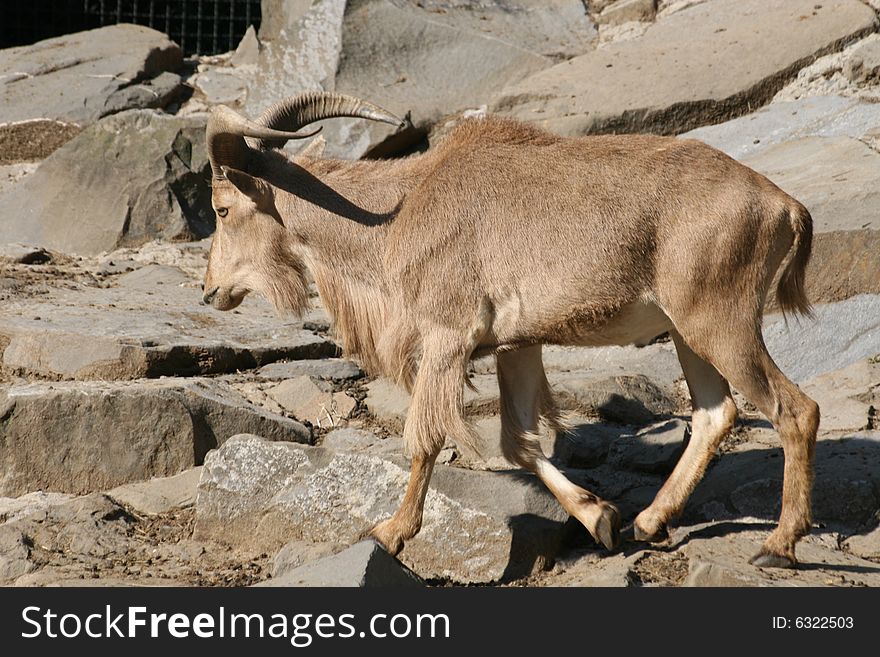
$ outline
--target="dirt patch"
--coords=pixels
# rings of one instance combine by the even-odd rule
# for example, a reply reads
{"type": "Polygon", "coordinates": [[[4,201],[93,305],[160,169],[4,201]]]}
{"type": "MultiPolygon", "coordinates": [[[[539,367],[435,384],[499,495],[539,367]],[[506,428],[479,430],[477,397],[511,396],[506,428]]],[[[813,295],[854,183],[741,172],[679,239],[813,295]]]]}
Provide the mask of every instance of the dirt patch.
{"type": "Polygon", "coordinates": [[[38,161],[45,158],[81,132],[82,128],[74,124],[45,119],[33,120],[0,125],[0,165],[38,161]]]}
{"type": "Polygon", "coordinates": [[[650,552],[637,561],[631,572],[631,577],[635,583],[643,585],[678,586],[683,583],[688,574],[689,566],[688,560],[683,554],[676,552],[670,553],[650,552]]]}

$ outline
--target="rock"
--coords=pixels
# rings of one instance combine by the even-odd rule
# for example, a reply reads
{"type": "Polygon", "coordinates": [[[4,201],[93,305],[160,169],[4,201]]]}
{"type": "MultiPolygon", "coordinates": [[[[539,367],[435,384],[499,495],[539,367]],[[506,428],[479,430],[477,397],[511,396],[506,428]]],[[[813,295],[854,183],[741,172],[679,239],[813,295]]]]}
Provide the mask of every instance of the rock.
{"type": "MultiPolygon", "coordinates": [[[[231,439],[207,458],[197,498],[195,538],[208,538],[257,552],[274,549],[293,539],[314,542],[348,542],[397,509],[408,479],[408,466],[398,457],[335,451],[323,448],[305,448],[289,443],[271,443],[250,434],[231,439]]],[[[554,498],[531,476],[518,473],[514,476],[436,466],[428,494],[423,526],[418,536],[407,543],[400,559],[424,579],[446,579],[462,583],[507,580],[537,571],[552,559],[559,544],[564,513],[554,498]]]]}
{"type": "Polygon", "coordinates": [[[7,584],[33,570],[34,566],[29,559],[30,555],[30,547],[28,539],[20,530],[11,526],[0,526],[0,584],[7,584]]]}
{"type": "Polygon", "coordinates": [[[804,383],[802,389],[819,404],[821,411],[821,431],[856,431],[870,428],[872,408],[880,408],[880,362],[863,360],[838,370],[821,375],[804,383]]]}
{"type": "Polygon", "coordinates": [[[420,578],[390,555],[376,541],[368,540],[356,544],[337,554],[325,557],[290,570],[279,577],[273,575],[271,579],[256,586],[327,587],[375,587],[392,588],[425,586],[420,578]]]}
{"type": "MultiPolygon", "coordinates": [[[[880,474],[874,465],[880,453],[880,434],[876,431],[863,431],[841,436],[836,434],[820,435],[815,451],[815,480],[813,490],[813,520],[833,527],[857,527],[868,521],[880,506],[880,474]]],[[[746,442],[725,453],[709,468],[704,479],[695,490],[688,505],[688,509],[706,508],[709,502],[720,502],[724,508],[734,510],[736,517],[749,516],[774,521],[778,518],[781,502],[783,471],[783,453],[777,436],[773,448],[759,442],[746,442]]],[[[721,517],[717,514],[707,516],[704,510],[701,517],[721,517]]]]}
{"type": "Polygon", "coordinates": [[[777,316],[767,318],[764,329],[764,338],[770,354],[781,370],[794,381],[800,383],[824,373],[841,369],[851,364],[877,355],[880,342],[880,295],[859,295],[844,301],[816,306],[814,319],[790,319],[787,323],[777,316]]]}
{"type": "Polygon", "coordinates": [[[844,543],[845,548],[851,553],[862,558],[874,560],[880,559],[880,528],[875,527],[874,529],[864,534],[854,535],[847,539],[844,543]]]}
{"type": "Polygon", "coordinates": [[[74,496],[63,493],[37,491],[14,498],[0,498],[0,524],[15,521],[40,512],[45,512],[50,508],[69,501],[74,496]]]}
{"type": "Polygon", "coordinates": [[[854,38],[876,29],[877,18],[873,11],[857,0],[848,0],[820,7],[812,0],[721,0],[692,6],[672,14],[652,25],[640,39],[616,42],[540,72],[509,86],[492,102],[496,112],[537,123],[559,134],[574,135],[598,132],[651,132],[673,134],[747,113],[751,108],[765,104],[802,65],[854,38]],[[778,40],[777,35],[785,33],[786,39],[778,40]]]}
{"type": "Polygon", "coordinates": [[[168,477],[157,477],[144,482],[136,482],[122,485],[111,490],[106,493],[110,498],[133,509],[141,514],[156,515],[175,510],[192,506],[195,502],[197,488],[202,467],[194,467],[179,474],[168,477]]]}
{"type": "Polygon", "coordinates": [[[880,200],[880,193],[870,181],[876,181],[880,175],[880,154],[857,139],[849,137],[805,137],[770,147],[758,154],[746,159],[745,163],[770,179],[809,208],[814,222],[814,231],[818,233],[840,230],[880,229],[880,219],[875,210],[880,200]]]}
{"type": "Polygon", "coordinates": [[[345,549],[345,545],[337,543],[313,543],[295,540],[286,544],[278,551],[273,560],[272,571],[272,578],[276,579],[281,577],[305,564],[313,562],[335,554],[345,549]]]}
{"type": "Polygon", "coordinates": [[[335,358],[322,358],[318,360],[304,360],[272,363],[262,367],[254,373],[258,378],[269,380],[282,380],[304,375],[321,379],[338,382],[362,378],[364,374],[357,364],[350,360],[335,358]]]}
{"type": "Polygon", "coordinates": [[[180,268],[167,265],[149,265],[118,278],[114,287],[104,288],[57,289],[36,297],[24,298],[6,304],[0,316],[0,350],[4,369],[54,378],[119,380],[174,375],[214,374],[252,368],[281,359],[309,359],[337,355],[336,344],[300,327],[303,323],[279,317],[263,299],[247,298],[240,313],[222,313],[199,303],[198,282],[186,276],[180,268]],[[139,320],[132,323],[133,312],[139,320]]]}
{"type": "Polygon", "coordinates": [[[608,463],[615,467],[653,474],[670,474],[684,449],[689,432],[686,422],[675,419],[657,425],[644,429],[633,435],[626,435],[611,443],[608,452],[608,463]]]}
{"type": "Polygon", "coordinates": [[[42,264],[48,262],[52,259],[52,255],[46,250],[41,247],[18,244],[5,244],[0,246],[0,263],[7,264],[42,264]]]}
{"type": "Polygon", "coordinates": [[[170,75],[182,65],[182,53],[179,47],[164,35],[146,27],[128,24],[119,24],[45,40],[29,46],[17,47],[0,51],[0,78],[4,81],[0,104],[0,123],[38,118],[57,119],[88,125],[109,114],[131,108],[163,107],[180,86],[180,77],[170,75]]]}
{"type": "Polygon", "coordinates": [[[320,427],[329,426],[335,426],[349,417],[356,407],[356,401],[344,393],[337,393],[325,392],[313,383],[310,377],[305,375],[286,380],[267,391],[268,395],[289,412],[299,419],[320,427]]]}
{"type": "Polygon", "coordinates": [[[681,549],[690,561],[690,569],[683,586],[875,586],[880,584],[880,570],[872,563],[847,554],[836,548],[836,543],[824,540],[822,536],[809,535],[797,544],[797,558],[804,568],[792,569],[762,569],[748,564],[747,560],[760,546],[767,534],[767,528],[748,524],[719,523],[703,530],[693,533],[681,549]]]}
{"type": "Polygon", "coordinates": [[[367,451],[385,441],[374,433],[369,431],[359,429],[347,428],[331,430],[322,440],[321,446],[330,449],[340,451],[356,452],[367,451]]]}
{"type": "Polygon", "coordinates": [[[604,25],[617,25],[632,21],[641,21],[645,22],[652,21],[655,17],[657,10],[657,0],[619,0],[604,8],[596,17],[598,23],[604,25]]]}
{"type": "Polygon", "coordinates": [[[693,138],[704,142],[723,151],[738,160],[754,156],[775,145],[808,137],[848,137],[858,139],[880,124],[880,106],[853,98],[831,95],[827,96],[806,97],[799,100],[783,102],[774,102],[750,114],[715,125],[701,127],[683,134],[682,138],[693,138]]]}
{"type": "Polygon", "coordinates": [[[210,202],[209,167],[204,144],[204,120],[173,117],[148,110],[135,110],[111,116],[89,127],[43,161],[36,171],[0,197],[0,223],[6,239],[44,246],[68,253],[93,254],[127,245],[138,245],[155,238],[180,240],[205,237],[214,230],[214,217],[210,202]],[[81,162],[91,162],[94,166],[82,167],[81,162]]]}
{"type": "Polygon", "coordinates": [[[574,409],[589,414],[597,414],[605,419],[626,424],[643,424],[653,421],[656,415],[664,415],[673,413],[677,404],[644,375],[620,376],[601,380],[574,378],[569,379],[555,387],[556,396],[560,406],[566,409],[574,409]]]}
{"type": "Polygon", "coordinates": [[[819,58],[800,70],[795,80],[779,91],[773,100],[784,101],[822,95],[837,95],[854,96],[875,102],[880,99],[876,86],[876,82],[880,71],[880,37],[876,34],[872,34],[839,51],[819,58]]]}
{"type": "Polygon", "coordinates": [[[0,394],[0,460],[6,464],[0,480],[0,495],[18,495],[37,489],[77,493],[108,489],[125,483],[172,475],[202,463],[205,454],[234,433],[256,431],[273,440],[311,441],[310,431],[298,422],[266,412],[246,402],[221,382],[201,379],[163,379],[128,383],[95,382],[83,383],[40,383],[13,385],[0,394]]]}

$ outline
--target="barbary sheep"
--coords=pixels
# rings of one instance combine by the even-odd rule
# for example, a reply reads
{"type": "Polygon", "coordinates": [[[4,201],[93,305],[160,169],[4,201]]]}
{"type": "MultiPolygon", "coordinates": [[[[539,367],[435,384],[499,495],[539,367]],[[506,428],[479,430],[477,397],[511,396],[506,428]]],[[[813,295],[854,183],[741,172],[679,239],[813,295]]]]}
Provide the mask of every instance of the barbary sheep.
{"type": "Polygon", "coordinates": [[[286,99],[252,122],[223,106],[214,109],[206,129],[217,223],[204,284],[204,301],[223,311],[234,308],[252,291],[267,297],[278,310],[300,313],[308,306],[307,268],[347,352],[358,356],[369,373],[390,377],[413,394],[403,438],[412,460],[410,480],[400,509],[371,532],[393,555],[419,531],[432,467],[446,438],[474,446],[478,439],[463,415],[463,394],[470,359],[494,353],[500,390],[502,450],[508,460],[535,473],[569,513],[583,523],[595,539],[611,550],[620,543],[620,514],[613,504],[570,482],[544,455],[535,438],[542,425],[558,430],[561,420],[542,366],[542,344],[591,346],[642,343],[669,331],[692,397],[692,435],[683,455],[652,503],[635,518],[631,533],[636,540],[661,541],[669,521],[679,515],[737,415],[728,381],[771,420],[781,437],[785,460],[781,518],[752,561],[759,566],[793,567],[796,542],[810,530],[814,449],[820,408],[779,370],[764,346],[761,330],[763,309],[778,269],[776,301],[784,312],[809,313],[803,278],[811,250],[812,222],[809,211],[763,176],[698,141],[645,135],[560,137],[520,122],[494,117],[466,120],[426,153],[389,161],[346,161],[323,159],[315,142],[301,155],[289,159],[279,149],[287,140],[314,135],[296,132],[318,120],[346,116],[403,125],[396,116],[365,101],[337,94],[313,93],[286,99]]]}

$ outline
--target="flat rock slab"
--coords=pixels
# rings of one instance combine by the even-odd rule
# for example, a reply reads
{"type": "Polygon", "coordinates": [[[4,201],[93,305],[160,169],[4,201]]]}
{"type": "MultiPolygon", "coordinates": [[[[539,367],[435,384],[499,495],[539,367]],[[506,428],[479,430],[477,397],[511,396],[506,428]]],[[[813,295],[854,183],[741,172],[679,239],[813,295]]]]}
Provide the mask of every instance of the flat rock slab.
{"type": "MultiPolygon", "coordinates": [[[[260,553],[279,547],[290,540],[349,543],[397,508],[403,496],[409,472],[404,459],[270,442],[253,435],[236,436],[207,457],[197,499],[195,538],[208,538],[260,553]]],[[[417,537],[408,542],[399,558],[422,578],[449,580],[462,583],[492,582],[526,575],[544,567],[558,550],[565,513],[551,495],[533,477],[518,473],[474,472],[437,465],[428,493],[423,526],[417,537]]]]}
{"type": "Polygon", "coordinates": [[[174,74],[170,79],[155,81],[162,73],[171,74],[182,65],[181,49],[165,35],[149,28],[130,24],[120,24],[44,40],[29,46],[11,48],[0,51],[0,123],[38,118],[61,119],[83,124],[90,123],[108,114],[135,107],[161,107],[180,86],[180,77],[174,74]]]}
{"type": "Polygon", "coordinates": [[[139,513],[154,515],[192,506],[195,502],[197,488],[201,473],[201,465],[169,477],[156,477],[147,481],[130,483],[112,489],[106,493],[110,498],[127,506],[139,513]]]}
{"type": "Polygon", "coordinates": [[[4,369],[63,379],[100,379],[117,380],[164,376],[220,373],[253,368],[281,359],[309,359],[337,355],[336,344],[310,331],[302,330],[302,322],[280,318],[262,298],[248,298],[237,312],[222,313],[200,303],[199,283],[174,266],[149,265],[117,278],[112,288],[53,289],[49,294],[6,301],[0,313],[0,347],[4,369]]]}
{"type": "Polygon", "coordinates": [[[639,39],[616,42],[535,74],[506,88],[493,104],[496,110],[517,118],[538,123],[560,134],[576,135],[594,132],[652,132],[674,134],[746,113],[751,108],[767,102],[806,62],[876,28],[877,18],[871,9],[857,0],[845,0],[821,6],[811,0],[718,0],[686,8],[656,22],[639,39]]]}
{"type": "Polygon", "coordinates": [[[294,420],[267,412],[247,402],[221,382],[202,379],[163,379],[132,382],[42,383],[13,385],[0,393],[0,459],[5,465],[0,481],[0,495],[20,495],[37,489],[76,493],[104,490],[127,483],[176,474],[201,463],[206,453],[234,434],[246,431],[258,431],[268,439],[304,442],[311,442],[311,430],[294,420]]]}
{"type": "Polygon", "coordinates": [[[761,569],[748,564],[748,558],[757,551],[769,531],[769,527],[761,527],[749,532],[750,525],[712,525],[702,531],[692,532],[682,550],[689,560],[689,573],[682,586],[697,587],[781,586],[880,586],[880,565],[834,548],[832,541],[827,541],[819,536],[809,536],[797,544],[797,559],[803,567],[795,569],[761,569]]]}
{"type": "Polygon", "coordinates": [[[786,322],[777,316],[768,318],[764,328],[764,337],[769,352],[781,370],[795,382],[800,383],[824,373],[841,369],[849,365],[877,355],[880,351],[880,295],[865,295],[856,296],[841,302],[819,305],[814,308],[815,319],[793,318],[786,322]]]}
{"type": "Polygon", "coordinates": [[[775,102],[747,115],[715,125],[702,127],[683,134],[681,138],[693,138],[719,149],[736,159],[750,158],[778,144],[807,137],[848,137],[858,139],[880,126],[880,105],[842,96],[815,96],[787,102],[775,102]]]}
{"type": "Polygon", "coordinates": [[[133,110],[108,117],[88,127],[41,162],[36,171],[0,196],[0,227],[6,239],[44,246],[70,254],[90,255],[159,238],[169,240],[200,239],[213,233],[215,220],[210,200],[210,170],[205,148],[205,119],[176,117],[149,110],[133,110]]]}
{"type": "Polygon", "coordinates": [[[418,576],[389,554],[375,540],[368,540],[356,544],[336,554],[305,564],[257,585],[265,587],[345,587],[385,588],[420,587],[425,585],[418,576]]]}

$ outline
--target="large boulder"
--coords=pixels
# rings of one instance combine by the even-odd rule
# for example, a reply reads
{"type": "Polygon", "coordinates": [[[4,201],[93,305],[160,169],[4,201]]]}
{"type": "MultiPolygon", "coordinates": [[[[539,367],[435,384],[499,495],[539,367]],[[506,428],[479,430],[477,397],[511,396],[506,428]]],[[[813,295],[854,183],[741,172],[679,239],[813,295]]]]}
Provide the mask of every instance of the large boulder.
{"type": "Polygon", "coordinates": [[[262,45],[246,101],[247,112],[253,116],[278,99],[300,92],[322,89],[360,96],[403,116],[408,112],[415,127],[389,140],[394,130],[388,126],[360,120],[335,120],[327,124],[328,154],[359,157],[365,154],[379,155],[406,148],[421,139],[434,121],[455,111],[487,104],[495,91],[559,60],[589,51],[597,32],[578,0],[557,0],[537,6],[518,0],[493,0],[476,4],[445,0],[418,2],[410,0],[320,0],[314,3],[263,2],[264,17],[259,36],[262,45]]]}
{"type": "Polygon", "coordinates": [[[507,87],[494,102],[495,109],[505,114],[542,125],[564,135],[578,135],[593,132],[652,132],[671,134],[736,116],[768,101],[804,64],[852,39],[876,29],[877,17],[862,1],[850,0],[821,5],[811,0],[718,0],[688,7],[656,22],[638,39],[615,42],[538,73],[507,87]]]}
{"type": "Polygon", "coordinates": [[[0,227],[6,239],[45,246],[67,253],[93,254],[127,245],[138,245],[155,238],[180,240],[205,237],[214,230],[214,215],[210,204],[209,165],[205,149],[205,119],[179,118],[148,110],[134,110],[111,116],[89,127],[41,163],[37,170],[0,197],[0,227]]]}
{"type": "Polygon", "coordinates": [[[0,124],[39,118],[55,119],[82,124],[92,123],[103,117],[126,109],[163,107],[171,101],[181,89],[181,78],[174,73],[182,65],[182,53],[179,46],[157,31],[139,25],[119,24],[44,40],[32,45],[0,50],[0,78],[3,82],[0,98],[0,124]]]}
{"type": "Polygon", "coordinates": [[[28,491],[41,490],[81,493],[105,489],[155,476],[170,476],[201,463],[206,453],[234,434],[254,430],[273,440],[311,442],[311,430],[294,420],[267,412],[249,403],[222,382],[200,379],[169,379],[156,381],[16,384],[0,392],[0,462],[4,463],[0,484],[0,495],[20,495],[28,491]]]}
{"type": "MultiPolygon", "coordinates": [[[[408,466],[402,458],[363,452],[346,452],[268,441],[254,435],[236,436],[206,458],[196,505],[195,538],[215,540],[258,553],[278,548],[290,540],[350,543],[378,521],[389,516],[399,507],[408,479],[408,466]]],[[[494,581],[526,575],[545,566],[553,559],[561,539],[562,522],[567,516],[555,500],[534,477],[523,474],[478,472],[437,465],[428,494],[422,531],[408,543],[399,557],[422,578],[441,578],[463,583],[494,581]]]]}
{"type": "Polygon", "coordinates": [[[251,368],[282,359],[316,359],[337,354],[337,346],[330,340],[302,328],[302,323],[290,318],[280,318],[263,299],[249,298],[245,303],[246,312],[221,314],[200,302],[199,282],[174,265],[145,265],[133,262],[124,268],[136,267],[133,271],[110,278],[105,287],[48,290],[44,294],[6,304],[0,318],[0,364],[5,370],[31,375],[67,379],[132,379],[175,375],[216,374],[251,368]]]}

